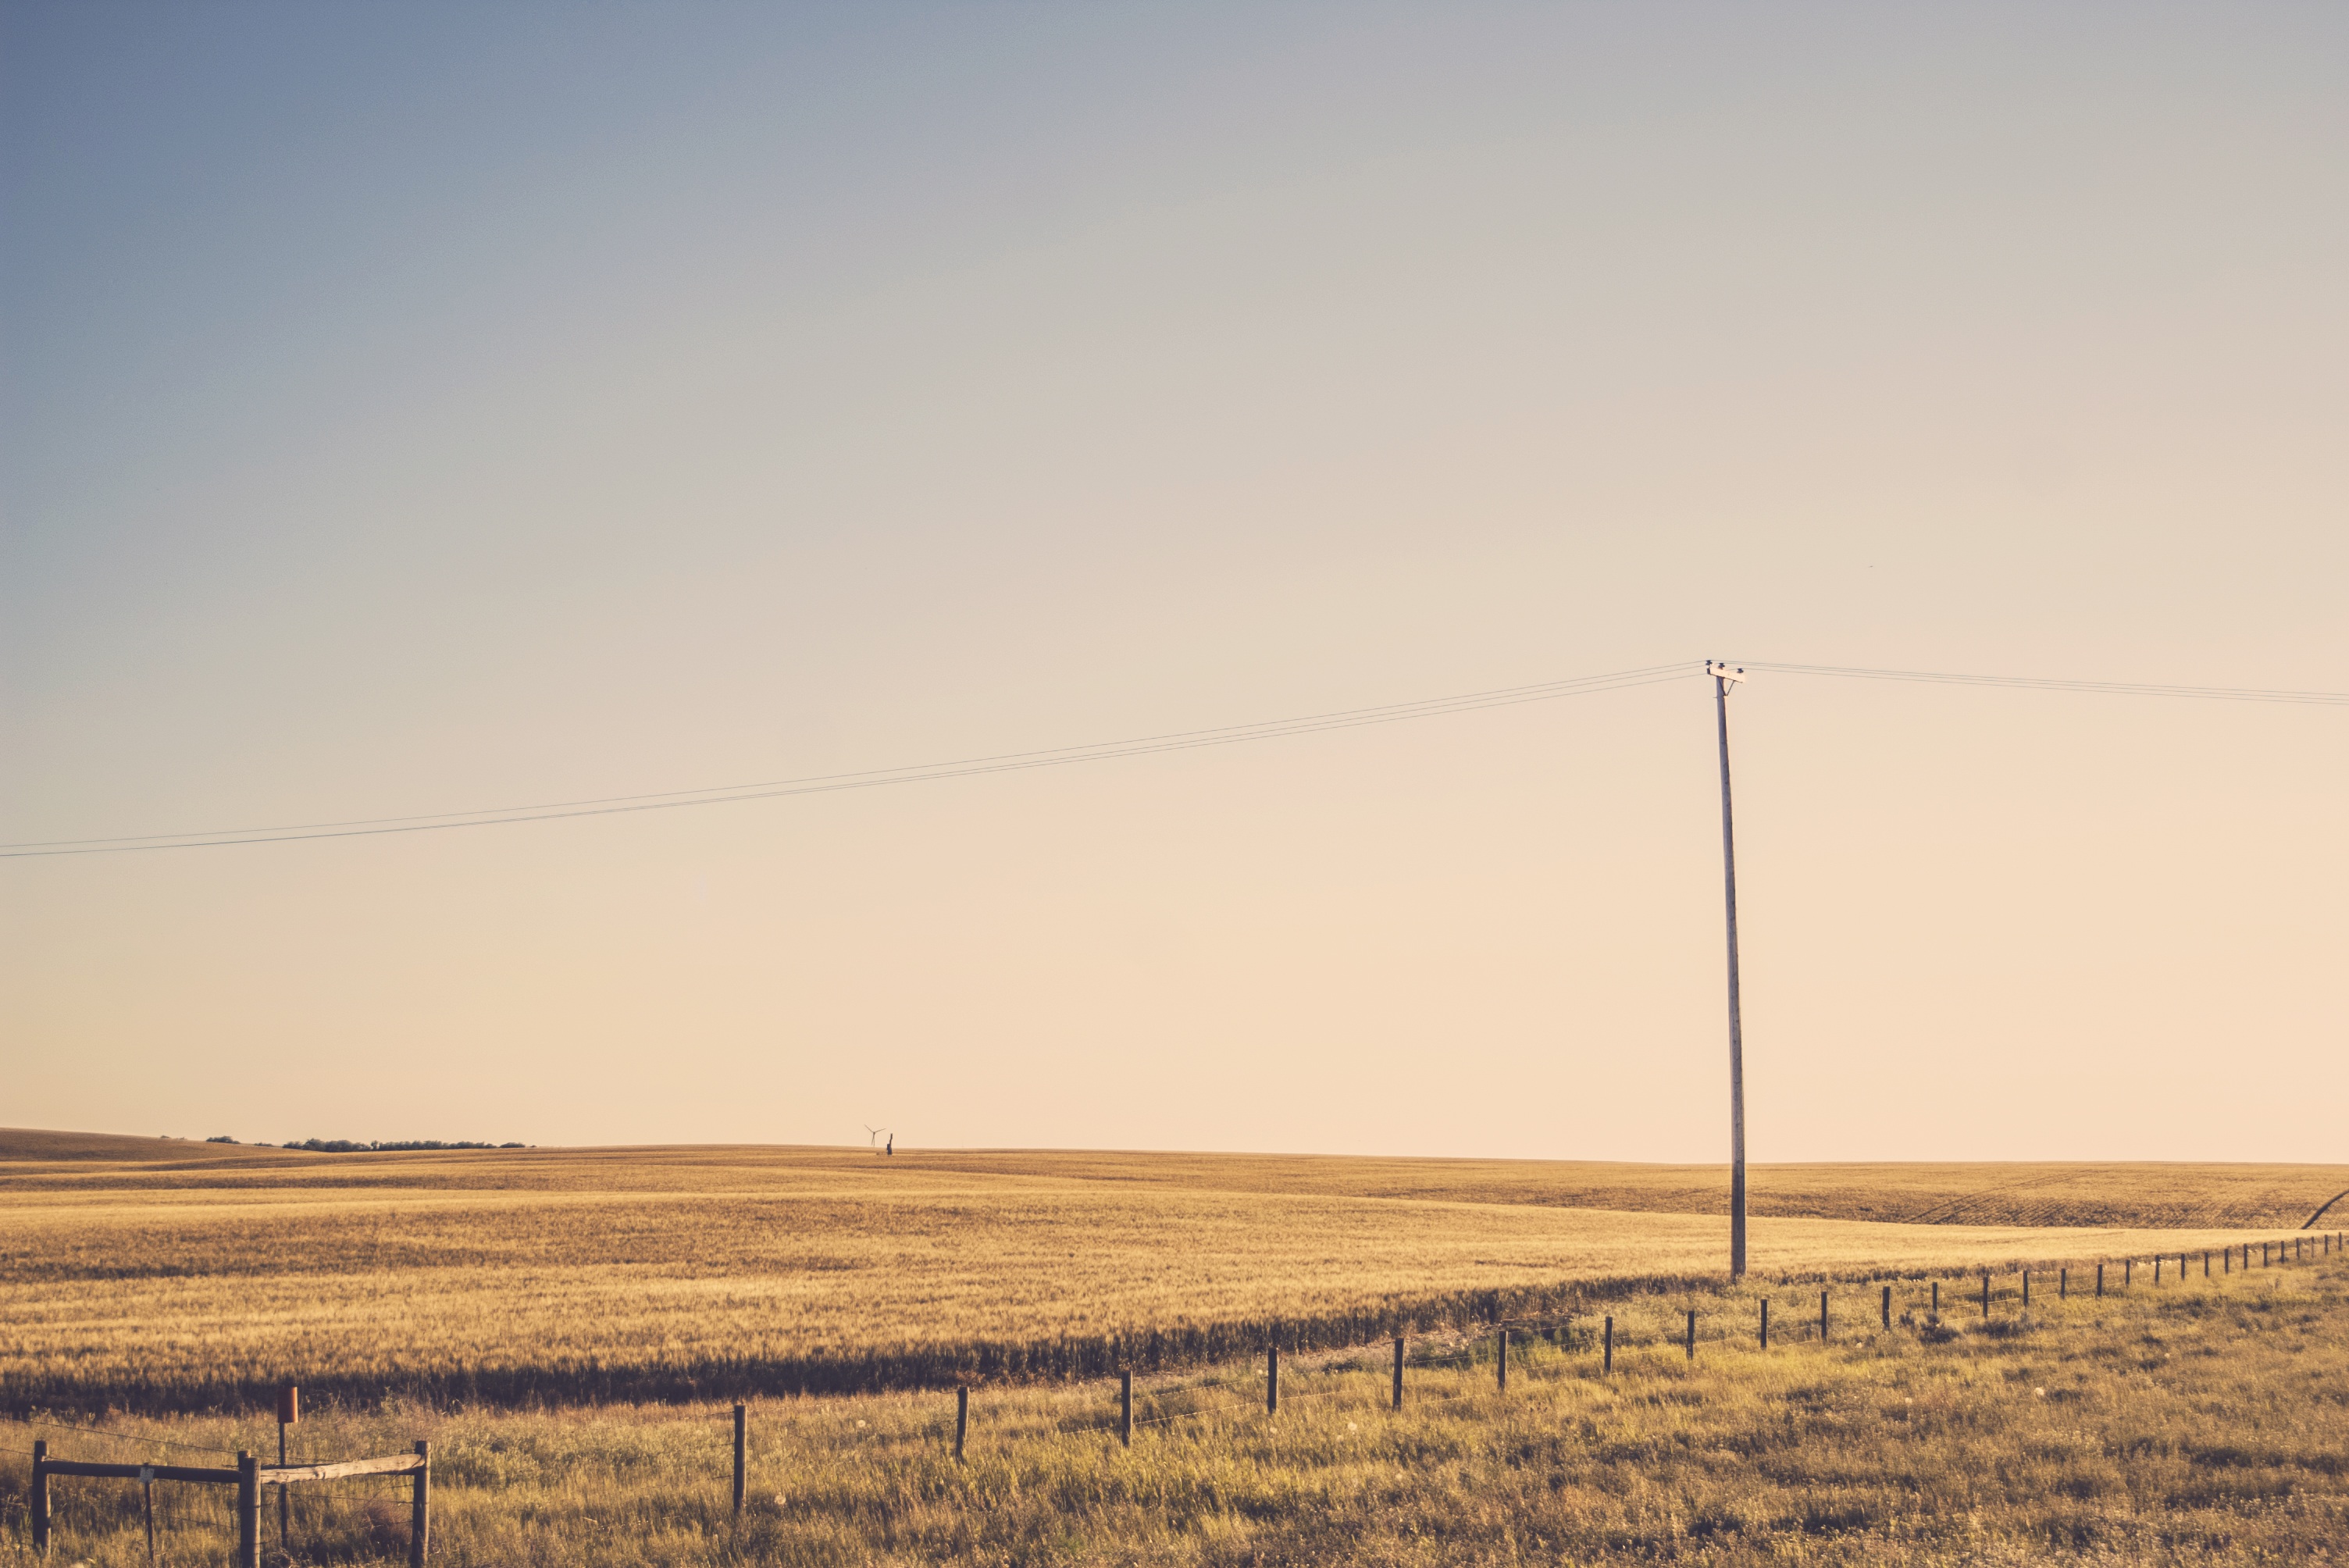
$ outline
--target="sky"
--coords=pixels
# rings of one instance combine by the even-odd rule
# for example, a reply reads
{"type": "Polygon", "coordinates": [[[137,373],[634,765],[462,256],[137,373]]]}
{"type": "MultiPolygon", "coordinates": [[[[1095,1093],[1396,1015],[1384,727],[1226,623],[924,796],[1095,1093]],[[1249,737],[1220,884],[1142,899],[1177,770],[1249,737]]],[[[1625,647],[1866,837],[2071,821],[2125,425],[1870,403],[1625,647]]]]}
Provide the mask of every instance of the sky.
{"type": "MultiPolygon", "coordinates": [[[[1703,658],[2340,692],[2349,562],[2349,12],[2330,5],[67,5],[0,8],[0,840],[16,843],[388,817],[713,787],[1105,741],[1679,663],[1686,678],[1589,696],[1245,744],[842,793],[429,833],[0,861],[0,1123],[191,1136],[841,1143],[1157,1148],[1682,1161],[1726,1158],[1726,1054],[1715,723],[1703,658]]],[[[1751,1155],[1755,1159],[2348,1159],[2342,708],[1858,681],[1758,671],[1733,699],[1751,1155]]]]}

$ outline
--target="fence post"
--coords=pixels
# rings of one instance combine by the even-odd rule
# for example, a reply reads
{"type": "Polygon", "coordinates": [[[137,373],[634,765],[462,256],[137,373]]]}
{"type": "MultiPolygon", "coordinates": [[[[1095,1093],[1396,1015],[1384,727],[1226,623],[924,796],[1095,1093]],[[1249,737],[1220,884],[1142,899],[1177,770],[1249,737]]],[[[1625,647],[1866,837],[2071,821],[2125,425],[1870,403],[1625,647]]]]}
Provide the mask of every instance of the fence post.
{"type": "Polygon", "coordinates": [[[1604,1318],[1603,1334],[1603,1373],[1611,1374],[1613,1352],[1613,1320],[1611,1315],[1604,1318]]]}
{"type": "Polygon", "coordinates": [[[2154,1259],[2155,1270],[2153,1284],[2158,1287],[2162,1282],[2162,1265],[2164,1260],[2162,1254],[2156,1254],[2154,1259]]]}
{"type": "Polygon", "coordinates": [[[1397,1336],[1393,1342],[1392,1372],[1392,1408],[1398,1411],[1402,1409],[1403,1402],[1403,1379],[1405,1358],[1405,1337],[1397,1336]]]}
{"type": "Polygon", "coordinates": [[[411,1522],[409,1549],[409,1568],[423,1568],[428,1557],[429,1534],[429,1442],[419,1439],[413,1445],[419,1466],[415,1470],[411,1503],[411,1522]]]}
{"type": "Polygon", "coordinates": [[[2059,1301],[2068,1299],[2068,1267],[2059,1269],[2059,1301]]]}
{"type": "Polygon", "coordinates": [[[1823,1289],[1820,1295],[1819,1321],[1820,1338],[1823,1345],[1827,1341],[1829,1333],[1828,1299],[1829,1293],[1823,1289]]]}
{"type": "Polygon", "coordinates": [[[1496,1388],[1505,1393],[1507,1386],[1510,1335],[1506,1326],[1497,1329],[1496,1341],[1496,1388]]]}
{"type": "Polygon", "coordinates": [[[258,1491],[257,1460],[250,1452],[240,1450],[236,1455],[237,1482],[237,1540],[236,1561],[239,1568],[259,1568],[258,1491]]]}
{"type": "Polygon", "coordinates": [[[33,1464],[29,1503],[33,1546],[36,1554],[45,1555],[47,1549],[50,1526],[48,1472],[47,1467],[47,1442],[37,1439],[33,1445],[33,1464]]]}
{"type": "Polygon", "coordinates": [[[1882,1328],[1888,1330],[1892,1326],[1891,1312],[1892,1287],[1889,1284],[1882,1286],[1881,1305],[1882,1328]]]}
{"type": "Polygon", "coordinates": [[[1938,1278],[1930,1283],[1930,1315],[1933,1320],[1938,1322],[1939,1311],[1939,1282],[1938,1278]]]}
{"type": "Polygon", "coordinates": [[[2030,1305],[2030,1271],[2026,1269],[2021,1273],[2021,1304],[2023,1310],[2027,1312],[2030,1305]]]}
{"type": "Polygon", "coordinates": [[[743,1511],[746,1486],[747,1406],[738,1401],[733,1408],[733,1454],[732,1511],[738,1518],[743,1511]]]}
{"type": "Polygon", "coordinates": [[[1696,1346],[1697,1313],[1693,1308],[1687,1311],[1686,1350],[1688,1358],[1692,1361],[1695,1358],[1696,1346]]]}
{"type": "Polygon", "coordinates": [[[2101,1298],[2105,1293],[2105,1264],[2099,1263],[2095,1267],[2095,1297],[2101,1298]]]}
{"type": "Polygon", "coordinates": [[[2203,1274],[2207,1280],[2210,1275],[2209,1263],[2210,1259],[2210,1253],[2206,1249],[2202,1254],[2203,1274]]]}
{"type": "Polygon", "coordinates": [[[968,1386],[958,1386],[957,1389],[957,1404],[954,1450],[954,1458],[957,1464],[965,1463],[965,1445],[968,1424],[969,1391],[968,1386]]]}
{"type": "Polygon", "coordinates": [[[2233,1257],[2232,1246],[2220,1249],[2221,1274],[2230,1274],[2233,1257]]]}
{"type": "Polygon", "coordinates": [[[2133,1259],[2124,1259],[2124,1288],[2133,1286],[2133,1259]]]}
{"type": "MultiPolygon", "coordinates": [[[[289,1384],[280,1387],[277,1395],[276,1416],[278,1429],[279,1468],[288,1465],[287,1429],[299,1421],[300,1407],[298,1386],[289,1384]]],[[[281,1484],[278,1489],[279,1553],[290,1558],[290,1486],[281,1484]]],[[[152,1556],[151,1486],[150,1482],[148,1506],[150,1542],[150,1560],[152,1556]]]]}
{"type": "Polygon", "coordinates": [[[1761,1299],[1760,1309],[1760,1327],[1759,1341],[1761,1349],[1767,1350],[1769,1341],[1769,1297],[1761,1299]]]}
{"type": "Polygon", "coordinates": [[[1277,1344],[1268,1347],[1267,1372],[1267,1414],[1278,1414],[1279,1385],[1279,1363],[1277,1344]]]}
{"type": "Polygon", "coordinates": [[[1119,1433],[1122,1446],[1131,1448],[1133,1428],[1133,1376],[1130,1368],[1120,1372],[1120,1408],[1119,1433]]]}
{"type": "Polygon", "coordinates": [[[1982,1317],[1987,1320],[1991,1315],[1992,1279],[1989,1272],[1982,1274],[1981,1303],[1982,1317]]]}

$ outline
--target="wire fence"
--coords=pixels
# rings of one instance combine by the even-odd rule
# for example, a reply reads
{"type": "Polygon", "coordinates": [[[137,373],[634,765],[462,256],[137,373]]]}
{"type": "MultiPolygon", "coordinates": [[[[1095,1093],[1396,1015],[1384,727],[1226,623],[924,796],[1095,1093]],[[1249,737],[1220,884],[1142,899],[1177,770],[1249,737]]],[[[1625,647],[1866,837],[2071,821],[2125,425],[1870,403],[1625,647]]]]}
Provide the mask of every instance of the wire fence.
{"type": "MultiPolygon", "coordinates": [[[[1487,1407],[1515,1382],[1651,1373],[1732,1347],[1754,1353],[1910,1329],[1930,1343],[1957,1337],[1953,1323],[2023,1325],[2030,1312],[2349,1256],[2349,1236],[2335,1231],[2234,1247],[2016,1270],[1759,1287],[1734,1292],[1609,1299],[1591,1308],[1440,1325],[1376,1342],[1285,1356],[1274,1343],[1254,1369],[1230,1365],[1150,1377],[1092,1378],[1050,1386],[1077,1408],[1043,1422],[1027,1410],[1015,1425],[1071,1437],[1106,1434],[1130,1444],[1135,1432],[1274,1417],[1280,1407],[1350,1399],[1365,1409],[1487,1407]],[[1443,1390],[1413,1387],[1413,1374],[1452,1374],[1443,1390]],[[1457,1386],[1472,1373],[1492,1378],[1484,1387],[1457,1386]]],[[[328,1556],[397,1556],[407,1550],[410,1479],[382,1474],[312,1487],[271,1487],[262,1506],[264,1540],[282,1555],[290,1542],[309,1542],[328,1556]]],[[[233,1488],[159,1482],[146,1488],[80,1480],[53,1489],[52,1531],[67,1536],[150,1528],[155,1541],[234,1536],[236,1526],[233,1488]]],[[[34,1412],[16,1418],[29,1437],[45,1434],[54,1459],[86,1441],[103,1449],[88,1457],[125,1463],[171,1464],[175,1454],[225,1457],[242,1451],[163,1431],[34,1412]]],[[[380,1416],[357,1436],[338,1430],[333,1419],[290,1428],[288,1463],[334,1463],[386,1440],[380,1416]]],[[[959,1405],[967,1435],[951,1412],[918,1424],[933,1441],[951,1441],[958,1460],[968,1437],[985,1438],[995,1423],[967,1385],[959,1405]]],[[[747,1447],[735,1444],[735,1511],[746,1493],[747,1447]]],[[[809,1396],[802,1408],[850,1408],[842,1398],[809,1396]]]]}

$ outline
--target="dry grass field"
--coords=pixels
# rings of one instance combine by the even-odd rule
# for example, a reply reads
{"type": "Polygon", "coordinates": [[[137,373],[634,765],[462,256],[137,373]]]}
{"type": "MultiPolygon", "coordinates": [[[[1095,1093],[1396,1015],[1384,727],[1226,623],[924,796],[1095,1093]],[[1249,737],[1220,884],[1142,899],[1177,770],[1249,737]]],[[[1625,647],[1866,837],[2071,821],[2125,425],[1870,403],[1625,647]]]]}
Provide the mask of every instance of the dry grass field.
{"type": "MultiPolygon", "coordinates": [[[[321,1460],[434,1443],[435,1561],[458,1568],[530,1565],[1171,1563],[1209,1568],[1526,1563],[1746,1565],[2300,1564],[2349,1562],[2349,1272],[2338,1252],[2271,1269],[2135,1284],[2104,1297],[2037,1295],[2027,1315],[2005,1277],[1986,1322],[1970,1297],[1930,1321],[1924,1284],[1899,1284],[1896,1326],[1880,1327],[1872,1289],[1838,1290],[1830,1339],[1800,1326],[1816,1295],[1776,1286],[1784,1327],[1766,1353],[1750,1333],[1761,1288],[1701,1296],[1705,1336],[1693,1361],[1669,1336],[1668,1304],[1651,1296],[1611,1304],[1628,1344],[1606,1376],[1586,1334],[1519,1345],[1507,1390],[1495,1390],[1489,1340],[1434,1336],[1416,1345],[1404,1411],[1388,1409],[1383,1356],[1325,1355],[1288,1367],[1280,1413],[1263,1412],[1259,1367],[1237,1364],[1143,1379],[1133,1448],[1118,1446],[1107,1386],[984,1387],[975,1400],[968,1465],[951,1461],[951,1399],[936,1392],[754,1403],[749,1507],[738,1523],[729,1507],[728,1411],[706,1403],[527,1412],[399,1405],[325,1411],[295,1429],[298,1459],[321,1460]]],[[[24,1563],[25,1447],[38,1435],[69,1457],[192,1461],[206,1449],[264,1449],[274,1435],[263,1414],[146,1418],[114,1414],[96,1432],[17,1425],[0,1465],[0,1563],[24,1563]]],[[[291,1562],[400,1562],[406,1534],[399,1483],[360,1481],[306,1492],[294,1519],[291,1562]]],[[[134,1486],[59,1481],[57,1561],[124,1568],[147,1561],[134,1486]]],[[[163,1487],[162,1562],[224,1561],[232,1530],[222,1490],[163,1487]]]]}
{"type": "MultiPolygon", "coordinates": [[[[678,1149],[322,1154],[90,1135],[9,1133],[0,1144],[0,1408],[232,1408],[289,1379],[326,1396],[522,1404],[921,1387],[975,1377],[1003,1381],[1210,1364],[1278,1336],[1299,1346],[1354,1345],[1383,1334],[1640,1295],[1677,1297],[1718,1277],[1724,1246],[1719,1170],[1564,1163],[1206,1156],[678,1149]]],[[[1761,1167],[1753,1261],[1765,1279],[1856,1278],[2196,1250],[2293,1231],[2349,1181],[2340,1166],[1761,1167]]]]}

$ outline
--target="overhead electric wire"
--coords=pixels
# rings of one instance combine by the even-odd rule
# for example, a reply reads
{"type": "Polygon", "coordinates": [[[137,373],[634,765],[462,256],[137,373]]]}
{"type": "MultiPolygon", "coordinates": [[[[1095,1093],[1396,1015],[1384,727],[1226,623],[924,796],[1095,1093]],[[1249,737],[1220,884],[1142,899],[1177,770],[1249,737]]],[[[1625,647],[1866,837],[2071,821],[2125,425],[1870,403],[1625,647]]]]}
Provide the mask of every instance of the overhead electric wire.
{"type": "MultiPolygon", "coordinates": [[[[397,834],[630,813],[861,789],[897,784],[1018,771],[1309,734],[1538,702],[1698,676],[1700,666],[1683,662],[1479,692],[1085,745],[976,757],[916,765],[677,791],[595,798],[476,810],[111,838],[0,843],[0,859],[45,858],[397,834]]],[[[2349,707],[2349,693],[2209,686],[1747,661],[1742,669],[1779,674],[2062,692],[2349,707]]]]}
{"type": "Polygon", "coordinates": [[[2217,687],[2154,683],[2096,681],[2046,677],[1895,670],[1876,668],[1748,661],[1741,667],[1752,671],[1850,678],[2112,695],[2162,696],[2324,706],[2349,706],[2349,693],[2255,688],[2217,687]]]}
{"type": "Polygon", "coordinates": [[[396,834],[646,811],[875,788],[886,785],[1024,770],[1350,728],[1544,701],[1697,676],[1697,667],[1683,662],[1507,688],[1086,745],[708,789],[426,815],[106,839],[36,841],[0,845],[0,858],[40,858],[396,834]]]}

